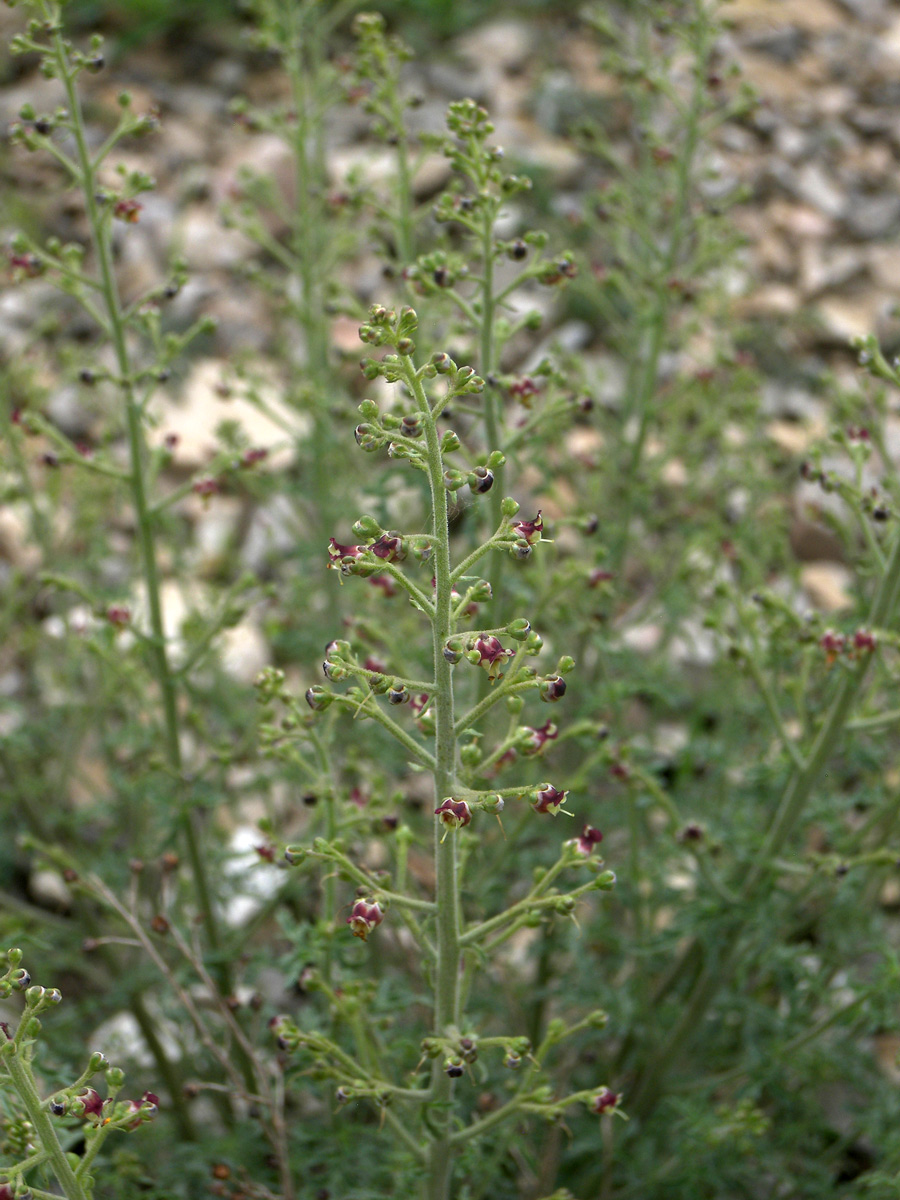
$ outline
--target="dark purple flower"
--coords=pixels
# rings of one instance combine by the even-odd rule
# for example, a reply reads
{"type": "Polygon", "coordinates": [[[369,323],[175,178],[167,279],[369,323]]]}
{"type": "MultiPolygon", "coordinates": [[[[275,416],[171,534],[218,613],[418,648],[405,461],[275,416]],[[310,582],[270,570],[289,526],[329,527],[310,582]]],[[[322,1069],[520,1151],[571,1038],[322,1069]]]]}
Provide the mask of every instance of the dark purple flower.
{"type": "Polygon", "coordinates": [[[585,857],[589,857],[594,854],[595,849],[603,839],[603,835],[601,831],[587,824],[583,829],[580,837],[572,840],[569,844],[575,846],[580,854],[585,857]]]}
{"type": "Polygon", "coordinates": [[[370,932],[383,921],[383,911],[377,902],[370,900],[359,899],[354,904],[347,922],[350,926],[354,936],[366,941],[370,932]]]}
{"type": "Polygon", "coordinates": [[[549,719],[543,726],[537,729],[527,726],[521,728],[516,746],[524,756],[531,757],[540,753],[547,741],[556,739],[558,735],[558,727],[549,719]]]}
{"type": "Polygon", "coordinates": [[[385,533],[368,548],[375,556],[389,562],[402,561],[406,558],[407,552],[401,537],[390,533],[385,533]]]}
{"type": "Polygon", "coordinates": [[[99,1117],[102,1113],[104,1103],[98,1092],[92,1088],[86,1088],[75,1097],[75,1102],[76,1108],[80,1108],[82,1115],[90,1117],[99,1117]]]}
{"type": "Polygon", "coordinates": [[[338,543],[332,536],[330,540],[328,553],[329,557],[328,568],[340,570],[343,575],[348,575],[352,573],[353,563],[365,553],[366,548],[358,545],[345,545],[338,543]]]}
{"type": "Polygon", "coordinates": [[[159,1102],[157,1096],[150,1092],[145,1092],[139,1101],[133,1100],[128,1102],[128,1111],[136,1114],[135,1119],[125,1127],[130,1130],[135,1129],[141,1124],[154,1118],[157,1114],[159,1102]]]}
{"type": "Polygon", "coordinates": [[[535,518],[530,521],[517,521],[512,523],[512,528],[518,536],[530,545],[540,540],[543,527],[542,514],[540,509],[535,518]]]}
{"type": "Polygon", "coordinates": [[[492,635],[486,638],[482,637],[477,638],[472,649],[468,652],[467,657],[472,664],[483,666],[488,673],[489,678],[492,683],[498,676],[504,660],[515,655],[513,650],[504,648],[497,637],[492,635]]]}
{"type": "Polygon", "coordinates": [[[446,798],[434,811],[447,830],[454,830],[467,825],[471,822],[471,809],[466,801],[446,798]]]}
{"type": "Polygon", "coordinates": [[[565,680],[559,675],[548,677],[541,681],[539,692],[540,699],[546,702],[555,702],[562,698],[566,691],[567,686],[565,680]]]}
{"type": "Polygon", "coordinates": [[[592,1099],[590,1103],[590,1111],[598,1115],[614,1110],[618,1104],[621,1098],[621,1094],[616,1093],[607,1087],[603,1087],[599,1091],[592,1099]]]}
{"type": "Polygon", "coordinates": [[[547,813],[554,816],[558,813],[569,792],[557,789],[547,782],[532,793],[532,806],[535,811],[542,814],[547,813]]]}

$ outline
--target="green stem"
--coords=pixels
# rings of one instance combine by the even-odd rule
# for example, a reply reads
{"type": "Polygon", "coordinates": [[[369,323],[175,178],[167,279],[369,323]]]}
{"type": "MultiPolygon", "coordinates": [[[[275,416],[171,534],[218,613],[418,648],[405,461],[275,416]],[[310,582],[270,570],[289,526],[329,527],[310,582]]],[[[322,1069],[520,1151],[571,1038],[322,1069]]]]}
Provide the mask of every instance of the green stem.
{"type": "MultiPolygon", "coordinates": [[[[447,494],[443,479],[443,466],[438,432],[421,382],[410,364],[405,376],[423,420],[432,506],[435,583],[434,612],[432,623],[435,729],[433,776],[436,803],[452,795],[455,780],[456,740],[452,668],[442,652],[452,632],[452,591],[447,494]]],[[[459,1023],[460,993],[460,911],[458,885],[458,837],[454,834],[443,837],[441,822],[434,818],[434,851],[436,878],[436,938],[437,960],[435,974],[434,1034],[440,1038],[459,1023]]],[[[453,1081],[445,1072],[439,1057],[432,1068],[431,1092],[435,1102],[425,1190],[426,1200],[448,1200],[452,1170],[451,1142],[453,1081]]]]}
{"type": "MultiPolygon", "coordinates": [[[[494,323],[495,308],[494,287],[494,252],[493,231],[494,215],[490,206],[486,206],[482,242],[483,273],[481,293],[479,373],[485,381],[483,396],[484,410],[485,450],[489,453],[500,448],[502,440],[498,390],[490,379],[494,369],[495,338],[494,323]]],[[[494,483],[489,494],[489,504],[493,528],[499,529],[503,523],[502,503],[505,493],[505,468],[501,465],[494,468],[494,483]]],[[[493,597],[492,612],[498,612],[504,562],[504,555],[494,555],[489,576],[493,597]]]]}
{"type": "MultiPolygon", "coordinates": [[[[138,538],[152,630],[152,659],[163,706],[167,763],[174,776],[181,780],[182,762],[178,725],[176,684],[168,662],[153,524],[145,488],[145,450],[140,408],[136,400],[125,329],[114,271],[108,226],[97,205],[94,170],[84,133],[84,123],[74,75],[68,64],[66,48],[61,33],[55,32],[53,40],[57,67],[66,91],[86,207],[100,275],[100,283],[119,374],[124,392],[130,462],[130,482],[138,529],[138,538]]],[[[219,946],[218,930],[198,839],[191,813],[182,794],[179,805],[179,821],[187,847],[205,930],[212,949],[219,946]]],[[[227,988],[227,969],[222,966],[223,987],[227,988]]]]}
{"type": "Polygon", "coordinates": [[[30,1067],[16,1052],[4,1054],[4,1066],[12,1081],[40,1143],[46,1153],[58,1182],[68,1200],[91,1200],[77,1178],[59,1141],[56,1130],[37,1092],[30,1067]]]}
{"type": "MultiPolygon", "coordinates": [[[[701,1025],[704,1016],[719,990],[727,980],[737,952],[740,936],[754,912],[749,901],[771,873],[776,858],[792,834],[818,779],[828,760],[835,752],[852,705],[866,676],[871,660],[869,656],[860,659],[854,668],[846,673],[802,767],[795,767],[766,836],[747,872],[738,894],[739,905],[718,941],[721,949],[714,961],[705,963],[689,995],[678,1020],[662,1043],[648,1054],[648,1066],[636,1084],[628,1109],[636,1115],[644,1115],[654,1107],[659,1098],[664,1077],[677,1062],[686,1045],[701,1025]]],[[[868,624],[873,627],[886,627],[892,616],[900,586],[900,538],[898,534],[891,550],[884,575],[870,609],[868,624]]],[[[698,943],[690,942],[681,957],[682,961],[697,954],[698,943]]]]}

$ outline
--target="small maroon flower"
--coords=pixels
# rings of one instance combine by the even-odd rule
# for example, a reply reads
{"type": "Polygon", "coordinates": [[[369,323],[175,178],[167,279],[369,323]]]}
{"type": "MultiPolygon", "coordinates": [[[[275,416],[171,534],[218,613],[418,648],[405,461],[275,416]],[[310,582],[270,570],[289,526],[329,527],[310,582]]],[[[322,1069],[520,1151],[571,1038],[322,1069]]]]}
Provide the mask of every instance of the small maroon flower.
{"type": "Polygon", "coordinates": [[[580,855],[584,857],[591,857],[597,847],[603,839],[603,835],[601,831],[587,824],[583,829],[581,835],[577,838],[572,840],[569,844],[575,847],[580,855]]]}
{"type": "Polygon", "coordinates": [[[31,253],[17,254],[12,253],[9,258],[10,266],[14,280],[17,282],[24,278],[31,279],[39,276],[44,273],[47,265],[36,255],[31,253]]]}
{"type": "Polygon", "coordinates": [[[858,629],[855,633],[853,639],[853,645],[855,650],[862,652],[872,652],[876,649],[877,643],[875,635],[868,630],[864,629],[858,629]]]}
{"type": "Polygon", "coordinates": [[[369,796],[356,784],[351,790],[349,794],[349,801],[361,810],[365,808],[369,801],[369,796]]]}
{"type": "Polygon", "coordinates": [[[548,783],[546,783],[532,793],[532,806],[535,812],[543,814],[557,815],[569,792],[557,789],[548,783]]]}
{"type": "Polygon", "coordinates": [[[153,1119],[157,1115],[159,1102],[157,1096],[150,1092],[145,1092],[139,1101],[135,1100],[128,1101],[128,1112],[135,1113],[136,1117],[124,1127],[131,1130],[138,1128],[142,1123],[153,1119]]]}
{"type": "Polygon", "coordinates": [[[518,536],[528,543],[529,546],[540,540],[543,527],[542,514],[540,509],[535,518],[531,521],[518,521],[512,523],[512,528],[518,536]]]}
{"type": "Polygon", "coordinates": [[[97,1117],[101,1116],[104,1102],[97,1091],[92,1088],[86,1088],[75,1097],[76,1105],[80,1108],[82,1115],[90,1117],[97,1117]]]}
{"type": "Polygon", "coordinates": [[[239,463],[243,467],[250,467],[266,459],[269,452],[266,448],[261,447],[259,448],[252,448],[244,452],[239,463]]]}
{"type": "Polygon", "coordinates": [[[322,711],[328,707],[334,700],[334,694],[323,687],[315,685],[306,690],[305,699],[309,707],[314,711],[322,711]]]}
{"type": "Polygon", "coordinates": [[[614,577],[613,573],[607,570],[600,568],[596,568],[590,572],[587,582],[589,587],[594,588],[598,586],[602,583],[611,581],[614,577]]]}
{"type": "Polygon", "coordinates": [[[444,800],[434,811],[447,830],[454,830],[467,825],[471,822],[471,808],[465,800],[455,800],[451,797],[444,800]]]}
{"type": "Polygon", "coordinates": [[[621,1094],[616,1093],[607,1087],[602,1087],[592,1099],[590,1103],[590,1111],[598,1115],[614,1110],[617,1106],[621,1098],[621,1094]]]}
{"type": "Polygon", "coordinates": [[[549,719],[543,726],[537,729],[525,725],[520,731],[520,739],[517,743],[517,747],[524,756],[532,757],[540,753],[547,741],[556,739],[558,735],[558,727],[549,719]]]}
{"type": "Polygon", "coordinates": [[[541,681],[539,689],[539,695],[541,700],[547,702],[556,702],[564,696],[567,688],[566,681],[559,675],[548,677],[541,681]]]}
{"type": "Polygon", "coordinates": [[[355,902],[351,914],[347,921],[354,936],[366,941],[370,932],[383,921],[383,910],[376,901],[360,899],[355,902]]]}
{"type": "Polygon", "coordinates": [[[117,201],[113,209],[113,213],[116,218],[125,222],[133,224],[138,223],[143,205],[135,199],[131,198],[129,199],[121,199],[117,201]]]}
{"type": "Polygon", "coordinates": [[[390,598],[397,594],[397,586],[392,578],[387,575],[376,575],[369,578],[369,583],[373,586],[383,591],[385,598],[390,598]]]}
{"type": "Polygon", "coordinates": [[[529,376],[522,376],[513,381],[509,386],[510,395],[520,400],[526,407],[530,407],[529,402],[533,396],[539,394],[540,388],[533,378],[529,376]]]}
{"type": "Polygon", "coordinates": [[[845,649],[846,641],[844,635],[830,629],[821,636],[819,644],[826,654],[826,661],[830,666],[845,649]]]}
{"type": "Polygon", "coordinates": [[[345,545],[338,543],[332,536],[330,540],[328,553],[329,557],[328,568],[339,569],[343,575],[350,574],[352,563],[347,561],[359,559],[365,552],[366,548],[358,545],[345,545]]]}
{"type": "Polygon", "coordinates": [[[131,619],[131,613],[128,606],[120,604],[113,604],[108,607],[105,614],[108,622],[115,627],[122,628],[128,625],[131,619]]]}
{"type": "Polygon", "coordinates": [[[255,851],[261,860],[271,863],[275,862],[275,847],[268,844],[254,846],[255,851]]]}
{"type": "Polygon", "coordinates": [[[375,556],[387,562],[402,561],[406,558],[407,554],[402,538],[386,532],[368,548],[375,556]]]}
{"type": "Polygon", "coordinates": [[[472,648],[467,654],[467,659],[475,665],[482,665],[488,673],[489,680],[493,683],[498,676],[504,660],[514,656],[514,650],[504,648],[497,637],[492,635],[486,638],[482,637],[477,638],[472,648]]]}
{"type": "Polygon", "coordinates": [[[192,491],[198,495],[205,499],[218,493],[221,489],[219,481],[211,477],[205,477],[196,481],[192,486],[192,491]]]}
{"type": "Polygon", "coordinates": [[[565,278],[574,278],[577,274],[577,268],[570,258],[566,257],[556,262],[552,262],[543,267],[537,276],[540,283],[550,286],[560,283],[565,278]]]}

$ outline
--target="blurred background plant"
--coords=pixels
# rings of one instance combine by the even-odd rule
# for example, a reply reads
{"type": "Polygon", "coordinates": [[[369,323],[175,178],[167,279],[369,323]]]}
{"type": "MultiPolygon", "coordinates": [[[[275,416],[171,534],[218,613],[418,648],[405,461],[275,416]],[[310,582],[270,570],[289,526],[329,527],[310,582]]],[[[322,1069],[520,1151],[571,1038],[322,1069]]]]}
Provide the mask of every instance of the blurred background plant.
{"type": "MultiPolygon", "coordinates": [[[[137,1088],[160,1093],[160,1118],[124,1146],[106,1145],[116,1186],[149,1195],[385,1195],[412,1169],[408,1149],[365,1101],[338,1106],[322,1063],[290,1060],[266,1025],[275,1014],[352,1049],[356,1037],[415,1065],[431,998],[393,911],[365,946],[348,929],[358,876],[320,864],[316,877],[282,869],[282,848],[342,837],[352,861],[430,896],[432,797],[402,749],[337,711],[259,710],[252,682],[273,665],[294,697],[322,685],[323,648],[341,638],[364,650],[374,669],[427,680],[431,657],[389,571],[341,587],[327,545],[352,543],[351,515],[366,511],[381,529],[427,532],[426,494],[404,459],[361,454],[351,435],[364,396],[400,421],[383,380],[362,378],[357,330],[371,303],[415,304],[426,343],[485,374],[492,405],[460,396],[443,416],[461,440],[451,498],[455,546],[472,548],[494,527],[472,471],[496,448],[525,515],[543,514],[542,555],[505,563],[477,620],[498,628],[525,612],[544,640],[543,663],[574,656],[561,718],[533,730],[543,773],[570,793],[571,835],[595,825],[619,884],[603,904],[524,926],[484,971],[493,1002],[474,1009],[486,1029],[499,1008],[537,1047],[555,1027],[606,1009],[606,1029],[581,1028],[552,1059],[554,1097],[607,1081],[630,1121],[578,1111],[467,1143],[457,1159],[459,1196],[706,1197],[897,1195],[896,814],[896,369],[872,341],[824,354],[804,356],[743,304],[749,252],[735,232],[766,199],[743,190],[727,156],[772,123],[736,76],[727,7],[700,0],[598,6],[559,18],[579,86],[561,86],[524,23],[476,33],[503,74],[475,73],[419,48],[469,12],[404,4],[352,25],[352,7],[270,3],[253,9],[199,6],[110,12],[124,82],[83,37],[84,132],[93,155],[123,113],[151,122],[97,167],[106,193],[160,170],[161,190],[115,196],[144,206],[105,227],[147,439],[140,467],[152,497],[165,642],[147,626],[128,461],[108,316],[79,313],[80,274],[93,272],[89,220],[51,161],[72,150],[72,107],[27,54],[16,60],[8,117],[26,131],[6,153],[7,347],[0,408],[3,456],[1,769],[4,811],[0,934],[49,965],[64,994],[41,1065],[50,1091],[80,1072],[86,1046],[110,1044],[137,1088]],[[206,37],[231,49],[168,96],[157,134],[153,71],[178,71],[172,44],[206,37]],[[182,796],[197,826],[218,936],[197,927],[197,873],[178,831],[182,796]],[[161,750],[164,684],[152,665],[162,643],[172,661],[181,770],[161,750]],[[813,409],[772,413],[775,365],[816,397],[813,409]],[[158,17],[171,37],[157,58],[145,43],[158,17]]],[[[496,912],[557,855],[545,818],[506,812],[507,828],[470,851],[465,902],[471,912],[496,912]]],[[[464,748],[475,788],[515,784],[533,751],[494,720],[464,748]]],[[[504,1083],[478,1062],[463,1083],[483,1118],[504,1102],[504,1083]]],[[[21,1115],[0,1092],[9,1165],[21,1115]]],[[[66,20],[106,18],[71,4],[66,20]]]]}

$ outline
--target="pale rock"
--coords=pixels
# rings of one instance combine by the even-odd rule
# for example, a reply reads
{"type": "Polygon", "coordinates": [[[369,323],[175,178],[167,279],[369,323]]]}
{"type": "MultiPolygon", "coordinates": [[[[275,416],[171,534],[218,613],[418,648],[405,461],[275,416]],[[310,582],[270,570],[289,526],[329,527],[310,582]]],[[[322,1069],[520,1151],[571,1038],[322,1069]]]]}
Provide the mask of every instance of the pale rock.
{"type": "Polygon", "coordinates": [[[208,139],[192,120],[170,115],[165,118],[164,137],[160,138],[160,150],[168,171],[177,171],[206,159],[209,152],[208,139]]]}
{"type": "Polygon", "coordinates": [[[894,910],[900,909],[900,880],[893,878],[889,878],[883,885],[879,893],[879,903],[883,909],[894,910]]]}
{"type": "Polygon", "coordinates": [[[174,239],[189,268],[194,271],[207,271],[232,268],[253,257],[257,252],[256,244],[237,229],[224,227],[216,213],[206,204],[190,205],[182,214],[175,228],[174,239]]]}
{"type": "Polygon", "coordinates": [[[830,119],[847,116],[853,108],[856,100],[856,94],[852,88],[842,85],[832,85],[818,88],[811,98],[820,117],[830,119]]]}
{"type": "Polygon", "coordinates": [[[822,424],[826,413],[822,400],[802,387],[786,385],[770,380],[763,385],[761,400],[761,409],[764,414],[789,421],[822,424]]]}
{"type": "Polygon", "coordinates": [[[736,307],[739,314],[744,317],[782,317],[796,314],[800,307],[799,296],[795,289],[783,284],[769,284],[761,287],[751,294],[739,301],[736,307]]]}
{"type": "Polygon", "coordinates": [[[817,441],[822,437],[825,431],[825,425],[814,425],[784,420],[778,420],[767,423],[766,434],[778,447],[793,456],[802,456],[817,441]]]}
{"type": "Polygon", "coordinates": [[[796,267],[793,249],[786,238],[770,230],[762,235],[752,248],[757,265],[763,271],[774,275],[783,280],[788,280],[793,277],[796,267]]]}
{"type": "Polygon", "coordinates": [[[475,67],[512,73],[521,72],[528,64],[535,46],[537,28],[530,22],[513,19],[500,19],[477,27],[470,33],[458,39],[456,45],[464,61],[475,67]]]}
{"type": "MultiPolygon", "coordinates": [[[[803,73],[795,67],[788,69],[774,61],[767,55],[747,50],[741,50],[739,60],[743,76],[754,88],[765,101],[769,101],[775,110],[782,110],[786,107],[804,103],[808,98],[808,83],[803,73]]],[[[757,113],[765,113],[764,108],[757,113]]]]}
{"type": "MultiPolygon", "coordinates": [[[[258,354],[264,351],[271,337],[271,309],[267,298],[259,288],[236,287],[226,278],[218,277],[218,286],[213,288],[212,294],[203,305],[203,315],[214,319],[217,323],[215,334],[215,345],[225,353],[254,351],[258,354]]],[[[207,276],[210,281],[216,280],[217,276],[207,276]]],[[[302,345],[302,341],[298,338],[295,345],[302,345]]]]}
{"type": "Polygon", "coordinates": [[[852,573],[847,567],[831,562],[807,563],[801,570],[800,575],[801,583],[811,603],[824,612],[833,613],[852,607],[853,600],[848,589],[852,582],[852,573]]]}
{"type": "Polygon", "coordinates": [[[725,502],[725,513],[728,520],[735,524],[744,519],[750,509],[751,497],[749,490],[742,486],[736,486],[729,490],[725,502]]]}
{"type": "Polygon", "coordinates": [[[278,892],[285,880],[285,872],[260,857],[255,848],[265,842],[265,838],[259,830],[251,826],[239,826],[232,833],[223,871],[228,886],[225,890],[227,897],[224,908],[224,921],[232,928],[240,927],[256,914],[266,901],[278,892]]]}
{"type": "Polygon", "coordinates": [[[798,161],[808,154],[812,146],[810,135],[796,126],[785,123],[777,128],[774,135],[775,152],[792,163],[798,161]]]}
{"type": "MultiPolygon", "coordinates": [[[[112,791],[106,761],[95,749],[82,751],[77,759],[68,779],[68,797],[72,804],[82,808],[95,806],[100,799],[110,799],[112,791]]],[[[121,630],[116,637],[116,646],[117,654],[123,652],[122,643],[134,638],[129,630],[121,630]]]]}
{"type": "Polygon", "coordinates": [[[893,63],[900,63],[900,14],[892,20],[890,24],[879,36],[875,43],[874,50],[893,63]]]}
{"type": "Polygon", "coordinates": [[[224,630],[220,636],[220,660],[223,672],[236,682],[245,685],[252,685],[259,674],[271,661],[271,652],[264,636],[252,616],[248,615],[238,625],[224,630]]]}
{"type": "Polygon", "coordinates": [[[880,291],[872,290],[847,297],[828,297],[819,301],[816,310],[826,337],[842,345],[847,345],[855,338],[867,336],[875,330],[885,303],[885,297],[880,291]]]}
{"type": "Polygon", "coordinates": [[[900,244],[886,244],[869,247],[864,250],[869,269],[876,283],[880,286],[888,289],[895,290],[900,280],[900,244]]]}
{"type": "Polygon", "coordinates": [[[674,758],[690,744],[690,731],[686,725],[672,722],[661,722],[653,729],[653,747],[657,753],[661,754],[668,758],[674,758]]]}
{"type": "Polygon", "coordinates": [[[566,440],[566,447],[568,454],[572,459],[588,469],[595,469],[601,465],[605,442],[602,433],[590,426],[577,426],[568,433],[566,440]]]}
{"type": "Polygon", "coordinates": [[[719,651],[714,634],[697,619],[689,618],[681,623],[678,634],[673,638],[669,646],[669,653],[673,661],[678,664],[702,667],[710,666],[719,659],[719,651]]]}
{"type": "Polygon", "coordinates": [[[420,202],[429,199],[446,187],[452,177],[453,171],[449,159],[442,154],[427,154],[421,162],[413,177],[412,188],[415,198],[420,202]]]}
{"type": "Polygon", "coordinates": [[[179,438],[172,452],[173,465],[191,471],[203,469],[217,450],[216,429],[222,421],[236,422],[244,431],[251,447],[269,450],[268,457],[254,466],[254,470],[280,470],[293,463],[296,452],[295,443],[309,435],[312,419],[286,405],[280,398],[280,390],[276,383],[261,381],[255,386],[265,407],[259,407],[250,400],[239,394],[222,395],[220,388],[227,374],[229,364],[216,359],[202,359],[194,364],[177,399],[167,395],[161,396],[156,406],[157,424],[147,438],[153,446],[162,445],[167,434],[175,434],[179,438]]]}
{"type": "Polygon", "coordinates": [[[0,557],[28,574],[38,569],[42,560],[41,548],[33,541],[30,528],[30,518],[26,505],[22,503],[0,505],[0,557]]]}
{"type": "Polygon", "coordinates": [[[202,576],[215,572],[232,546],[239,527],[244,507],[240,499],[229,496],[217,496],[214,503],[204,504],[200,497],[190,495],[179,510],[193,519],[193,553],[196,557],[197,569],[202,576]]]}
{"type": "Polygon", "coordinates": [[[672,458],[662,465],[659,477],[667,487],[684,487],[690,478],[688,470],[680,458],[672,458]]]}
{"type": "Polygon", "coordinates": [[[651,654],[656,650],[662,640],[662,629],[660,625],[653,623],[643,623],[629,626],[621,632],[621,640],[624,646],[640,654],[651,654]]]}
{"type": "Polygon", "coordinates": [[[547,172],[551,185],[557,189],[575,188],[583,178],[585,169],[585,161],[582,155],[566,140],[536,135],[529,136],[511,151],[511,156],[528,167],[541,169],[547,172]]]}
{"type": "Polygon", "coordinates": [[[900,231],[900,197],[892,193],[869,196],[850,195],[848,199],[845,223],[852,234],[860,239],[872,240],[894,236],[900,231]]]}
{"type": "Polygon", "coordinates": [[[846,19],[831,0],[731,0],[724,14],[730,23],[749,32],[774,28],[794,27],[810,34],[816,34],[842,29],[846,19]]]}
{"type": "Polygon", "coordinates": [[[816,161],[802,164],[794,178],[794,188],[798,197],[826,216],[834,218],[843,216],[846,202],[844,192],[816,161]]]}
{"type": "Polygon", "coordinates": [[[329,155],[328,166],[333,183],[340,185],[348,181],[357,181],[382,192],[388,191],[396,178],[396,155],[387,150],[375,149],[369,146],[353,146],[336,149],[329,155]]]}
{"type": "Polygon", "coordinates": [[[802,242],[798,248],[800,285],[805,297],[811,297],[832,288],[839,288],[867,272],[868,263],[865,256],[858,249],[846,247],[825,248],[821,242],[808,240],[802,242]]]}
{"type": "Polygon", "coordinates": [[[359,334],[360,322],[358,318],[343,314],[332,320],[330,340],[332,345],[342,354],[353,354],[359,357],[365,350],[364,344],[360,341],[359,334]]]}
{"type": "Polygon", "coordinates": [[[29,896],[39,906],[55,912],[68,912],[72,905],[72,897],[70,889],[59,872],[48,868],[33,869],[29,875],[27,884],[29,896]]]}
{"type": "Polygon", "coordinates": [[[793,203],[782,199],[778,199],[769,204],[763,214],[763,226],[773,226],[782,230],[795,238],[827,238],[833,235],[835,226],[833,220],[809,205],[793,203]]]}
{"type": "MultiPolygon", "coordinates": [[[[184,586],[172,579],[164,579],[160,586],[160,602],[162,614],[164,635],[168,648],[171,663],[176,667],[183,660],[185,649],[181,636],[182,626],[192,610],[202,607],[203,595],[198,585],[192,583],[184,586]]],[[[145,585],[141,582],[130,605],[132,616],[132,625],[143,632],[147,637],[151,636],[150,614],[145,585]]]]}
{"type": "MultiPolygon", "coordinates": [[[[153,1055],[146,1043],[136,1018],[130,1011],[123,1010],[106,1019],[92,1034],[88,1041],[88,1045],[101,1048],[112,1062],[124,1060],[143,1068],[152,1068],[156,1064],[153,1055]]],[[[179,1061],[182,1052],[176,1025],[155,1011],[152,1015],[154,1031],[170,1061],[179,1061]]]]}

